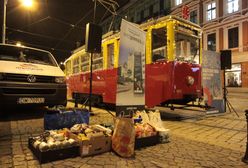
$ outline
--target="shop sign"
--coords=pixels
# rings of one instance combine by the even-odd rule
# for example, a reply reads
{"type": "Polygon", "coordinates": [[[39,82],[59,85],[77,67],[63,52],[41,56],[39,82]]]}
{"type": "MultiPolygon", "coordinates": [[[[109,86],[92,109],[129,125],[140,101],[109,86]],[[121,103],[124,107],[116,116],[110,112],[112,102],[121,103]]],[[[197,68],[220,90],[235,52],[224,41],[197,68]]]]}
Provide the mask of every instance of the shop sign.
{"type": "Polygon", "coordinates": [[[182,18],[186,19],[186,21],[189,17],[189,15],[190,11],[188,6],[187,5],[183,5],[185,6],[182,6],[182,18]]]}

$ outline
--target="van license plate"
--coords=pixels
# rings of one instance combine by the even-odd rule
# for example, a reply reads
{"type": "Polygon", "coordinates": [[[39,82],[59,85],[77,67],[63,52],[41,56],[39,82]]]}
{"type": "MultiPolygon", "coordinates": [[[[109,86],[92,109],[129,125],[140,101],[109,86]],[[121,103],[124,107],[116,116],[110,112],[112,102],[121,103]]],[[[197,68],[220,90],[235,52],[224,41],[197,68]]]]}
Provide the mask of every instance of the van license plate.
{"type": "Polygon", "coordinates": [[[45,98],[35,98],[29,97],[25,97],[23,98],[19,98],[17,101],[18,104],[37,104],[44,103],[45,102],[45,98]]]}

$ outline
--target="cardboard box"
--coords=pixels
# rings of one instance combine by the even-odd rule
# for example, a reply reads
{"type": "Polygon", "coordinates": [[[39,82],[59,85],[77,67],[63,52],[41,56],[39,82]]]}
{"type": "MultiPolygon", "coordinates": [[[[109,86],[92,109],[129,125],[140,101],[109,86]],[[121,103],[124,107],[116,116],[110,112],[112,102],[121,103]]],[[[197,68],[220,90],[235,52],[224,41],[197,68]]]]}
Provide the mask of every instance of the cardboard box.
{"type": "Polygon", "coordinates": [[[106,152],[109,152],[111,149],[111,136],[108,136],[103,135],[99,136],[92,136],[89,140],[85,140],[80,142],[80,153],[81,157],[89,156],[98,154],[106,152]]]}

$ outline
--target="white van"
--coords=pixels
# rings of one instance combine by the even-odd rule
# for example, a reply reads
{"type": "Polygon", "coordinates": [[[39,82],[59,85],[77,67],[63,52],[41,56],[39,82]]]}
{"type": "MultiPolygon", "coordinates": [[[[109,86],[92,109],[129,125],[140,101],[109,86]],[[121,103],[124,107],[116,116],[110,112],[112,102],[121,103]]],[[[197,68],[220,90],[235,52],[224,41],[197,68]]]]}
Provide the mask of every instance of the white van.
{"type": "Polygon", "coordinates": [[[14,45],[4,44],[0,44],[0,107],[4,105],[10,105],[14,104],[23,105],[40,105],[45,106],[66,105],[66,91],[65,75],[58,65],[58,64],[50,52],[38,49],[27,47],[19,47],[14,45]]]}

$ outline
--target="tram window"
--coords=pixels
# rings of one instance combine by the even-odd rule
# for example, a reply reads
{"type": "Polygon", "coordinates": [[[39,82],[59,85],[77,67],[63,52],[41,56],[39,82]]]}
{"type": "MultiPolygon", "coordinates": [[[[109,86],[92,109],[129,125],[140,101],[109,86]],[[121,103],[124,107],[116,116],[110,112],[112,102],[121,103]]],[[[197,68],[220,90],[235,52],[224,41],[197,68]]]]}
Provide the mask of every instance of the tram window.
{"type": "Polygon", "coordinates": [[[103,69],[103,60],[102,53],[95,53],[93,56],[93,60],[92,69],[95,70],[99,70],[103,69]]]}
{"type": "Polygon", "coordinates": [[[182,61],[187,61],[195,63],[199,63],[199,39],[196,37],[182,33],[178,32],[176,32],[176,59],[182,61]]]}
{"type": "Polygon", "coordinates": [[[73,73],[78,73],[79,71],[79,57],[78,57],[74,59],[73,62],[73,73]]]}
{"type": "Polygon", "coordinates": [[[167,59],[167,33],[165,27],[164,27],[157,29],[153,29],[152,32],[152,60],[153,62],[161,60],[163,60],[167,59]]]}
{"type": "Polygon", "coordinates": [[[72,73],[71,70],[71,61],[69,61],[71,60],[67,61],[65,65],[66,67],[66,72],[65,70],[66,75],[70,75],[72,73]]]}
{"type": "Polygon", "coordinates": [[[108,45],[107,46],[107,59],[108,61],[107,64],[108,62],[107,67],[109,68],[113,68],[114,66],[114,44],[113,43],[108,45]]]}
{"type": "Polygon", "coordinates": [[[90,54],[86,53],[82,55],[81,56],[81,70],[82,72],[86,72],[89,71],[89,55],[90,54]]]}

